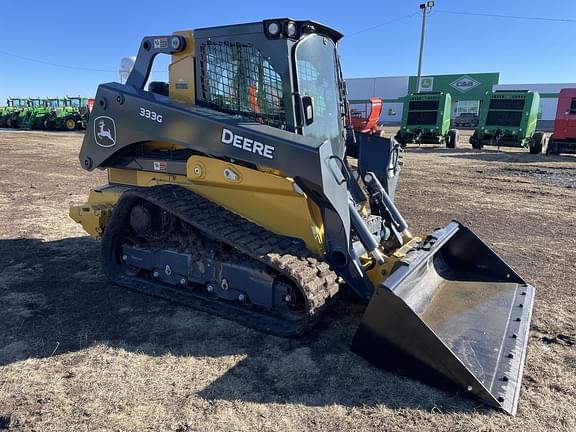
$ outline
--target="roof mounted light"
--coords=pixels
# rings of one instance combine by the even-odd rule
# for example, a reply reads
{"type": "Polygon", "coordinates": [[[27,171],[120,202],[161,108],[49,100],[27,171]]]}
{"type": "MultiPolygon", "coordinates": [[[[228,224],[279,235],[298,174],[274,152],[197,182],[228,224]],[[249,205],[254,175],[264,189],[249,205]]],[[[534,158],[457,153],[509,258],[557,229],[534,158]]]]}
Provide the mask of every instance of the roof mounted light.
{"type": "Polygon", "coordinates": [[[269,34],[272,36],[278,36],[280,32],[280,28],[281,30],[279,23],[275,22],[270,22],[268,25],[267,29],[269,34]]]}
{"type": "Polygon", "coordinates": [[[298,30],[296,23],[289,21],[286,25],[286,35],[290,38],[296,38],[298,30]]]}

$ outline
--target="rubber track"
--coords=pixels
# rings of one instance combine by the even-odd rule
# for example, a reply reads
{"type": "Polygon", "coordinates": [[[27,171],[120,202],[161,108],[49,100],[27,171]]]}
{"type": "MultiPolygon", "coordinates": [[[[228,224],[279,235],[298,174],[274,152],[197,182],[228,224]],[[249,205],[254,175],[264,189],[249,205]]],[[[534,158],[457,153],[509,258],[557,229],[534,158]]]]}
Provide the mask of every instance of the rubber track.
{"type": "Polygon", "coordinates": [[[273,233],[258,225],[182,187],[173,185],[162,185],[151,187],[130,189],[122,195],[105,230],[102,242],[102,256],[105,273],[115,282],[123,286],[190,306],[240,323],[246,326],[281,336],[297,336],[311,329],[338,293],[337,275],[331,270],[328,264],[308,251],[303,242],[273,233]],[[124,228],[127,213],[121,215],[122,202],[129,198],[145,200],[169,212],[201,232],[208,237],[226,244],[253,259],[260,261],[286,277],[299,287],[306,299],[307,315],[299,321],[289,321],[256,308],[250,309],[239,304],[210,299],[206,295],[141,278],[132,277],[112,271],[107,266],[111,258],[109,254],[114,248],[114,244],[124,228]]]}

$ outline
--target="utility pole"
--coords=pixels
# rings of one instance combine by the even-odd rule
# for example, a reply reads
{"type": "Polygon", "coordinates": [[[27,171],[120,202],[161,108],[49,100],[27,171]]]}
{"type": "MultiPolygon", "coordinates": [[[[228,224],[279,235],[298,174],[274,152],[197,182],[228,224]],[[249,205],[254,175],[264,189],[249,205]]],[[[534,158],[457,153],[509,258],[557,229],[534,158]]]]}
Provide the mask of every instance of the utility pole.
{"type": "Polygon", "coordinates": [[[426,17],[428,13],[434,6],[434,1],[428,1],[425,3],[420,4],[420,8],[422,11],[422,23],[420,45],[419,56],[417,78],[417,92],[421,92],[421,73],[423,54],[425,34],[426,24],[426,17]]]}

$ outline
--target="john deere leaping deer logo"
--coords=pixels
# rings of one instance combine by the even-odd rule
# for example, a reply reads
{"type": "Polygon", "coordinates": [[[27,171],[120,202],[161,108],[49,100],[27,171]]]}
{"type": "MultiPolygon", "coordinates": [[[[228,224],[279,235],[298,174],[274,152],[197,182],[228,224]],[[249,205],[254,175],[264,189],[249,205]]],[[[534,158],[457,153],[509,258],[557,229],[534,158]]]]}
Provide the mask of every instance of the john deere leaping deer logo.
{"type": "Polygon", "coordinates": [[[114,120],[110,117],[106,116],[98,116],[94,121],[94,137],[97,144],[102,147],[113,147],[116,143],[116,129],[114,120]]]}

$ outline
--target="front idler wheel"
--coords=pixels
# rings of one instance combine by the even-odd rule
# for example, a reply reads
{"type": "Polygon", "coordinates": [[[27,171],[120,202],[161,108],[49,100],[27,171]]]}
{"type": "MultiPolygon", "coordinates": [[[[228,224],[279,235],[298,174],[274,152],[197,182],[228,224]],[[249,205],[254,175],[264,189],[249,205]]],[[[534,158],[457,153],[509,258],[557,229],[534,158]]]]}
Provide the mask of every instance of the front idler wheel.
{"type": "Polygon", "coordinates": [[[278,279],[274,283],[274,303],[277,311],[282,318],[292,321],[297,321],[302,319],[306,314],[306,305],[304,297],[300,290],[295,287],[288,280],[278,279]]]}

